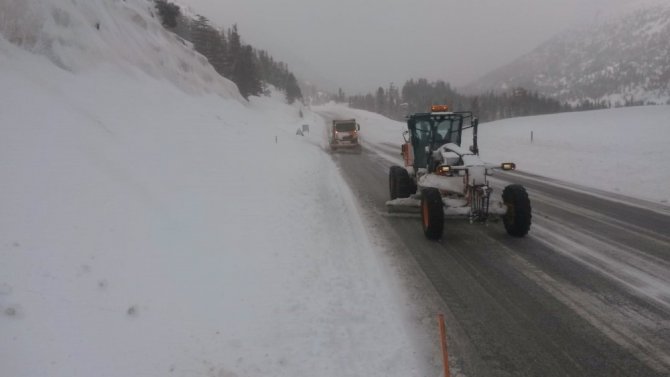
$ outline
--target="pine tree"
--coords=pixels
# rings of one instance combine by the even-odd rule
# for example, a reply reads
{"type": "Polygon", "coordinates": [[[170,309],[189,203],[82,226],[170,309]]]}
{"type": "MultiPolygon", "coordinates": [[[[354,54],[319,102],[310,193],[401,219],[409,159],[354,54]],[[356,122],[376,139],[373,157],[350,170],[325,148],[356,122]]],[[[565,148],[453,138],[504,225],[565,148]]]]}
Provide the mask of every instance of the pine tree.
{"type": "Polygon", "coordinates": [[[339,87],[338,92],[336,99],[337,102],[344,102],[346,101],[346,97],[344,92],[341,87],[340,89],[339,87]]]}
{"type": "Polygon", "coordinates": [[[161,20],[162,25],[167,28],[175,28],[177,25],[177,18],[180,14],[180,7],[175,4],[169,2],[165,0],[155,0],[155,5],[158,11],[159,16],[161,20]]]}
{"type": "Polygon", "coordinates": [[[397,87],[391,82],[387,91],[387,107],[385,115],[393,119],[401,119],[401,110],[399,106],[401,102],[400,99],[400,95],[397,87]]]}
{"type": "Polygon", "coordinates": [[[228,45],[225,33],[221,30],[213,32],[217,35],[212,34],[212,38],[216,38],[217,42],[214,46],[212,53],[212,58],[211,62],[214,67],[219,74],[225,77],[230,77],[230,60],[228,50],[228,45]]]}
{"type": "MultiPolygon", "coordinates": [[[[204,56],[219,74],[231,80],[237,84],[241,94],[246,98],[252,95],[259,95],[266,92],[265,83],[272,84],[286,93],[287,101],[292,102],[302,98],[302,93],[294,74],[289,71],[285,63],[275,61],[267,52],[254,50],[251,46],[243,44],[236,24],[226,31],[213,28],[206,17],[199,15],[192,19],[178,12],[173,18],[167,17],[163,22],[165,27],[170,28],[179,36],[193,43],[194,49],[204,56]]],[[[154,0],[160,13],[160,7],[166,7],[168,13],[175,8],[169,6],[168,0],[154,0]]]]}
{"type": "Polygon", "coordinates": [[[173,30],[177,35],[186,40],[192,41],[192,23],[191,19],[181,14],[176,18],[177,26],[173,30]]]}
{"type": "Polygon", "coordinates": [[[209,25],[209,21],[205,16],[198,15],[192,23],[191,28],[192,42],[196,51],[208,58],[213,55],[212,40],[212,34],[214,33],[214,29],[209,25]]]}
{"type": "Polygon", "coordinates": [[[285,92],[286,90],[286,98],[288,103],[291,104],[297,99],[302,99],[302,94],[300,88],[295,77],[293,73],[289,73],[286,87],[285,92]]]}
{"type": "Polygon", "coordinates": [[[231,79],[236,83],[242,96],[246,99],[251,95],[257,95],[261,94],[262,90],[261,84],[253,62],[252,50],[251,46],[242,46],[239,55],[235,61],[234,68],[231,79]]]}
{"type": "Polygon", "coordinates": [[[386,98],[384,89],[380,86],[377,90],[376,95],[376,102],[375,111],[378,113],[383,114],[386,107],[386,98]]]}
{"type": "Polygon", "coordinates": [[[237,62],[240,55],[242,51],[242,45],[240,36],[238,32],[237,24],[234,24],[233,27],[228,30],[228,34],[227,38],[228,44],[228,54],[231,64],[230,69],[233,73],[237,68],[237,62]]]}

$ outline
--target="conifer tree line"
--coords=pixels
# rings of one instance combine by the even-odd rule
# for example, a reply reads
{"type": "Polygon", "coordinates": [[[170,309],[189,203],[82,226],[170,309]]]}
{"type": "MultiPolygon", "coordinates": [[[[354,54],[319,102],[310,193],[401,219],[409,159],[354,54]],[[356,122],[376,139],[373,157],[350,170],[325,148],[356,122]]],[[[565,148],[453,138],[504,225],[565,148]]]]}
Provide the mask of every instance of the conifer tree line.
{"type": "MultiPolygon", "coordinates": [[[[402,120],[408,114],[418,112],[428,112],[432,104],[443,104],[448,105],[452,111],[472,111],[482,121],[491,121],[499,119],[523,116],[547,114],[562,112],[598,109],[607,107],[606,102],[596,103],[585,101],[573,106],[558,101],[521,88],[516,88],[506,93],[499,94],[491,92],[482,95],[474,96],[463,95],[454,90],[449,83],[439,80],[434,83],[422,78],[417,80],[408,80],[400,90],[392,82],[388,88],[379,87],[375,93],[360,95],[348,96],[348,102],[351,107],[379,113],[393,119],[402,120]]],[[[346,97],[340,88],[334,99],[342,102],[346,101],[346,97]]]]}
{"type": "Polygon", "coordinates": [[[267,83],[284,91],[288,103],[292,103],[303,98],[296,78],[285,63],[274,60],[266,51],[254,49],[251,45],[243,43],[236,25],[226,29],[218,29],[211,25],[208,19],[201,15],[191,18],[181,13],[179,6],[166,0],[154,0],[161,22],[165,28],[174,32],[182,38],[192,43],[196,51],[205,56],[218,73],[234,82],[245,99],[252,95],[268,94],[267,83]]]}

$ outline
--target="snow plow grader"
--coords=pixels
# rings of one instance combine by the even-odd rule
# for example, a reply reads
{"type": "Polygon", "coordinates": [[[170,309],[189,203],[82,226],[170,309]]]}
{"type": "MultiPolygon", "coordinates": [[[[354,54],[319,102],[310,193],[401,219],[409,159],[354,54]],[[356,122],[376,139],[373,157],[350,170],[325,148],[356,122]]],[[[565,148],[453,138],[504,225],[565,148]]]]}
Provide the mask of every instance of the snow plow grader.
{"type": "Polygon", "coordinates": [[[410,114],[407,118],[407,129],[403,134],[405,141],[401,148],[405,166],[391,166],[389,173],[390,200],[386,204],[390,211],[400,212],[419,208],[421,215],[423,231],[428,239],[437,240],[442,237],[445,218],[458,218],[476,222],[487,222],[491,217],[501,218],[507,233],[515,237],[523,237],[529,232],[531,221],[531,207],[527,192],[522,185],[512,184],[505,187],[500,199],[495,198],[487,178],[496,170],[515,170],[515,163],[508,162],[497,165],[485,163],[479,156],[477,141],[478,120],[470,111],[458,112],[450,112],[447,106],[431,106],[431,112],[410,114]],[[468,149],[461,147],[462,131],[472,127],[473,143],[468,149]],[[464,126],[465,120],[469,120],[469,125],[464,126]]]}

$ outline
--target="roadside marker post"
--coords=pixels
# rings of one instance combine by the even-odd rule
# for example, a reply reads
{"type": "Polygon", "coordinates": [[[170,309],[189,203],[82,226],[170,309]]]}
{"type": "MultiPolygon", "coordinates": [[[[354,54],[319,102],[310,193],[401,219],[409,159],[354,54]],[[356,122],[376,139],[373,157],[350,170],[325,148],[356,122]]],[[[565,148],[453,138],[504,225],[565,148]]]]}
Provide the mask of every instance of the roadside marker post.
{"type": "Polygon", "coordinates": [[[438,314],[438,320],[440,336],[440,341],[443,359],[444,371],[444,377],[450,377],[447,342],[445,321],[443,314],[438,314]]]}

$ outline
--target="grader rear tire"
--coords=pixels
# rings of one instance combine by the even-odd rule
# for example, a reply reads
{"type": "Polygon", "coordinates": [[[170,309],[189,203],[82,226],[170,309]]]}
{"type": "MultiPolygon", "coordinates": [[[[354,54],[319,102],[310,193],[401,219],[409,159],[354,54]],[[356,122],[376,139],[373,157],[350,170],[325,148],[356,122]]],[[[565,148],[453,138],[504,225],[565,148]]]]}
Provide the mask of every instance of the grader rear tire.
{"type": "Polygon", "coordinates": [[[530,201],[527,192],[523,186],[515,184],[504,187],[502,195],[503,201],[507,207],[507,212],[503,217],[503,223],[508,234],[514,237],[523,237],[529,232],[532,218],[530,201]]]}
{"type": "Polygon", "coordinates": [[[389,189],[391,200],[398,198],[407,198],[412,194],[411,190],[412,182],[406,169],[400,166],[392,166],[389,171],[389,189]]]}

